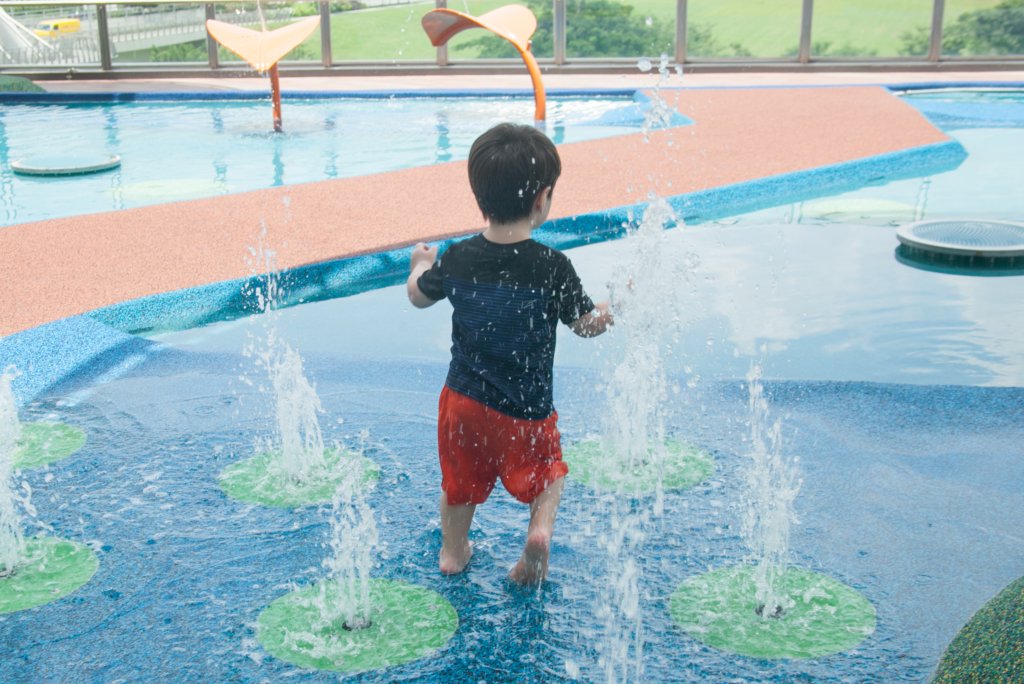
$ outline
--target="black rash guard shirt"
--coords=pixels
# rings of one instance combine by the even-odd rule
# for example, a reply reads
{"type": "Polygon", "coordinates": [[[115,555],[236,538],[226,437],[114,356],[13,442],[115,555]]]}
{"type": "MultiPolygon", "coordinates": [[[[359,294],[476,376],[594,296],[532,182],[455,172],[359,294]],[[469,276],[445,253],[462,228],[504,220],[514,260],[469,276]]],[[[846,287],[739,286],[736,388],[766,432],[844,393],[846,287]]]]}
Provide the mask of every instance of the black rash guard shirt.
{"type": "Polygon", "coordinates": [[[452,358],[446,382],[447,386],[501,412],[518,418],[544,419],[554,411],[552,395],[553,364],[558,320],[568,325],[595,309],[568,257],[531,239],[511,244],[497,244],[477,235],[451,246],[416,282],[423,294],[434,300],[448,298],[453,306],[452,325],[452,358]]]}

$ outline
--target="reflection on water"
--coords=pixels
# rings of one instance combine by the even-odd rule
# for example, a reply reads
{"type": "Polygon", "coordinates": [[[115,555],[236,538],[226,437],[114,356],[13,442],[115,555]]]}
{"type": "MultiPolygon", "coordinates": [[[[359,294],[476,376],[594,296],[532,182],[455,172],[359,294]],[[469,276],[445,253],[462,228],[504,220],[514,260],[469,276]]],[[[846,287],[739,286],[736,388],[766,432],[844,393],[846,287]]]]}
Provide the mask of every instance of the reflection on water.
{"type": "MultiPolygon", "coordinates": [[[[855,380],[898,383],[1024,386],[1024,339],[1019,322],[1024,319],[1021,277],[979,278],[929,272],[899,264],[893,253],[898,243],[893,228],[876,226],[775,224],[771,225],[707,225],[670,229],[666,234],[669,253],[690,255],[692,275],[678,293],[681,318],[675,323],[678,335],[666,371],[709,380],[742,378],[763,344],[769,350],[771,379],[855,380]]],[[[301,340],[304,353],[338,354],[336,340],[345,339],[345,353],[368,358],[390,357],[447,360],[450,346],[448,312],[441,307],[410,315],[381,316],[380,312],[409,310],[400,288],[392,287],[343,299],[314,303],[280,311],[282,336],[301,340]]],[[[599,292],[626,255],[622,242],[607,242],[570,251],[574,263],[589,291],[599,292]]],[[[559,336],[556,365],[598,367],[622,356],[615,335],[588,342],[563,333],[559,336]]],[[[238,321],[159,336],[170,344],[234,351],[244,333],[245,323],[238,321]]]]}
{"type": "MultiPolygon", "coordinates": [[[[343,177],[352,177],[466,158],[471,142],[491,125],[503,121],[532,121],[532,101],[522,98],[427,98],[287,100],[288,130],[281,135],[268,131],[266,101],[139,102],[98,105],[6,105],[0,113],[0,209],[4,225],[343,177]],[[63,159],[75,160],[118,155],[124,160],[118,171],[74,177],[18,177],[9,170],[10,161],[55,155],[63,159]]],[[[562,97],[551,100],[548,134],[556,144],[622,135],[639,130],[641,120],[625,126],[599,123],[603,114],[636,107],[630,96],[578,98],[562,97]]]]}
{"type": "MultiPolygon", "coordinates": [[[[1019,386],[1024,383],[1024,338],[1019,331],[1024,309],[1020,278],[979,278],[929,272],[903,265],[893,256],[897,242],[893,228],[874,226],[777,224],[691,227],[669,233],[700,258],[692,287],[682,295],[689,318],[684,324],[677,357],[711,379],[743,377],[749,359],[765,344],[772,360],[772,377],[792,379],[859,380],[902,383],[1019,386]]],[[[598,277],[616,258],[613,244],[582,249],[575,259],[585,279],[598,277]]],[[[562,352],[575,358],[574,341],[566,339],[562,352]]]]}
{"type": "MultiPolygon", "coordinates": [[[[824,199],[775,207],[718,222],[669,230],[666,239],[669,252],[687,256],[688,285],[681,289],[672,360],[684,375],[712,380],[745,376],[749,360],[767,347],[773,379],[859,380],[897,383],[1020,386],[1024,383],[1024,297],[1021,276],[983,278],[926,270],[900,263],[894,227],[915,220],[961,217],[1022,220],[1024,213],[1020,159],[1024,157],[1024,128],[976,128],[947,131],[968,150],[968,158],[957,169],[930,177],[898,181],[824,199]]],[[[302,339],[303,351],[335,353],[333,339],[346,339],[346,351],[357,356],[446,359],[450,345],[447,314],[441,306],[412,316],[379,316],[379,311],[406,308],[400,288],[388,288],[342,300],[312,304],[281,312],[284,330],[302,339]]],[[[599,293],[625,257],[624,245],[612,241],[575,249],[570,254],[588,289],[599,293]]],[[[564,366],[599,366],[622,356],[612,336],[584,342],[562,334],[555,362],[564,366]]],[[[164,341],[234,350],[239,322],[164,335],[164,341]]],[[[431,159],[472,141],[454,140],[462,110],[431,115],[431,159]]]]}

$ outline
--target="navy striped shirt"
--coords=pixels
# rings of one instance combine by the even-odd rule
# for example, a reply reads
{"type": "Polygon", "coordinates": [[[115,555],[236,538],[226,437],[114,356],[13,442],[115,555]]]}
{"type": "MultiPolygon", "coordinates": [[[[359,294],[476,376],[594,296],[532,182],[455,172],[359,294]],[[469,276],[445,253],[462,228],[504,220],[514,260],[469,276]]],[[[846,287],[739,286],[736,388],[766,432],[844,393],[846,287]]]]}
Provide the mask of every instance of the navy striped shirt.
{"type": "Polygon", "coordinates": [[[563,254],[531,239],[513,244],[497,244],[478,235],[452,245],[417,282],[422,293],[435,301],[448,297],[452,304],[452,358],[446,383],[449,387],[501,412],[519,418],[542,419],[553,412],[552,389],[553,366],[557,323],[570,324],[595,308],[568,258],[563,254]]]}

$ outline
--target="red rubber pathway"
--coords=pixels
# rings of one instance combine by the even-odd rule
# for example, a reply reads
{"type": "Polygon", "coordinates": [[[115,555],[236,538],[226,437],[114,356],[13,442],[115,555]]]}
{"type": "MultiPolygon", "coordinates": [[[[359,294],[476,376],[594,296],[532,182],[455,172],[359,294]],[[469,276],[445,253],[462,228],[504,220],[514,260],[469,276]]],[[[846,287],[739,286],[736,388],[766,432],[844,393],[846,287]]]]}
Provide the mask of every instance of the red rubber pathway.
{"type": "MultiPolygon", "coordinates": [[[[21,331],[44,323],[135,298],[252,275],[246,260],[264,222],[267,227],[266,243],[277,251],[277,267],[284,268],[331,260],[476,231],[482,224],[466,180],[465,161],[354,178],[333,180],[176,203],[16,225],[0,229],[0,336],[21,331]]],[[[825,88],[690,89],[661,91],[661,97],[694,121],[694,125],[652,133],[646,141],[642,133],[562,145],[563,175],[556,190],[552,218],[590,213],[644,201],[648,194],[675,195],[900,151],[949,140],[914,109],[879,86],[848,86],[825,88]]]]}

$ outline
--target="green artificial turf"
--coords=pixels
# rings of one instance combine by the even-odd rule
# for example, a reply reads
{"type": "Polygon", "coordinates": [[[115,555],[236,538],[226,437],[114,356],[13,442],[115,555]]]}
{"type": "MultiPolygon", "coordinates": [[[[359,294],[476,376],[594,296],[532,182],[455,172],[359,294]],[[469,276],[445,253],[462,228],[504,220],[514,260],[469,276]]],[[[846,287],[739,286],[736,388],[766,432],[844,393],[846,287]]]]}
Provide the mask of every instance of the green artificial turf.
{"type": "Polygon", "coordinates": [[[945,652],[939,664],[933,684],[955,684],[999,682],[1024,682],[1024,576],[1009,585],[980,609],[959,632],[945,652]]]}

